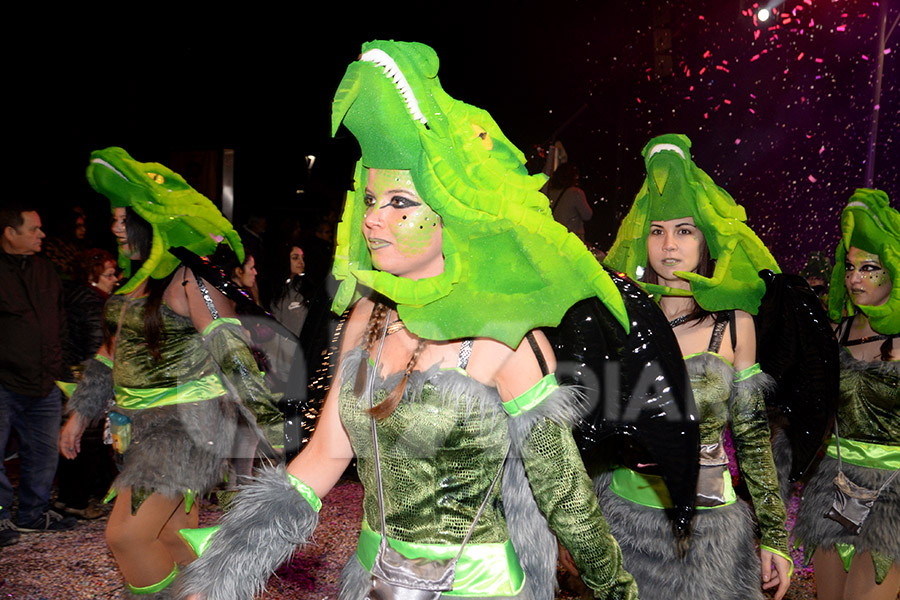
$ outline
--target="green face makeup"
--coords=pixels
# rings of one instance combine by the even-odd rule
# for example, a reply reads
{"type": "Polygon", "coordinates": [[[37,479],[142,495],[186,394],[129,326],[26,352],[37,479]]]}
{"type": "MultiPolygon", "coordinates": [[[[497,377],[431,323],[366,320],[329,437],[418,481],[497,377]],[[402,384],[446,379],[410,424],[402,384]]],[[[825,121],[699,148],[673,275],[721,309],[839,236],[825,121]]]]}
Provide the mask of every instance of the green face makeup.
{"type": "Polygon", "coordinates": [[[854,272],[858,272],[859,276],[874,287],[880,287],[891,282],[889,274],[882,264],[879,256],[860,249],[856,251],[855,256],[848,255],[845,278],[849,281],[853,276],[854,272]]]}
{"type": "Polygon", "coordinates": [[[366,198],[370,210],[384,211],[383,216],[389,230],[394,236],[398,252],[402,255],[411,258],[420,256],[429,248],[434,232],[440,225],[440,218],[418,195],[409,172],[405,170],[370,170],[367,192],[372,194],[366,198]]]}

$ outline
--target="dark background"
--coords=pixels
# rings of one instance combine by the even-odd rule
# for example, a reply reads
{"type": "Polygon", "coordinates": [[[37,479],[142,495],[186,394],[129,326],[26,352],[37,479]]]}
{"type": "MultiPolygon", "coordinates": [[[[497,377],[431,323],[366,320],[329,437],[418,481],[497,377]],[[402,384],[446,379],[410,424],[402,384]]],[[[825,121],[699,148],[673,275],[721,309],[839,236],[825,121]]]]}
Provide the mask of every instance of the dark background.
{"type": "MultiPolygon", "coordinates": [[[[83,173],[91,150],[112,145],[124,146],[137,160],[167,163],[217,202],[221,149],[235,149],[235,220],[241,224],[253,211],[269,217],[271,231],[294,216],[308,229],[322,216],[339,208],[359,149],[345,130],[330,139],[330,101],[348,63],[355,59],[362,42],[372,39],[416,40],[434,46],[441,60],[440,80],[450,95],[488,110],[508,135],[527,154],[577,114],[558,136],[583,174],[582,184],[596,210],[587,237],[606,249],[644,176],[640,150],[653,134],[680,132],[692,138],[694,161],[747,208],[750,223],[788,271],[800,268],[811,250],[832,250],[837,240],[837,216],[853,189],[863,184],[869,142],[880,6],[872,1],[793,0],[776,5],[777,18],[756,25],[747,0],[562,2],[473,2],[353,4],[323,3],[209,5],[131,5],[110,10],[78,8],[67,15],[54,8],[5,23],[11,40],[5,89],[14,102],[7,115],[13,134],[6,176],[40,204],[45,221],[78,204],[89,210],[91,238],[106,237],[108,205],[87,186],[83,173]],[[313,170],[306,169],[306,155],[317,156],[313,170]]],[[[885,54],[874,185],[887,191],[895,206],[900,192],[900,104],[899,31],[893,31],[885,54]]],[[[900,9],[895,0],[887,3],[889,29],[900,9]]]]}

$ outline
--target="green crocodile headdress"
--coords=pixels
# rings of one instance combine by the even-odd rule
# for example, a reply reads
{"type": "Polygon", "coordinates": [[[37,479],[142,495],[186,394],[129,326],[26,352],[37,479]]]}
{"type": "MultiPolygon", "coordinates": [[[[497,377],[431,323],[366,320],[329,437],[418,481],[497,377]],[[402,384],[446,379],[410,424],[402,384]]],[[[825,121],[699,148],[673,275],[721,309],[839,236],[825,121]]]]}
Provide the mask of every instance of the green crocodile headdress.
{"type": "Polygon", "coordinates": [[[333,134],[342,121],[359,141],[363,156],[357,166],[354,190],[348,194],[338,231],[334,273],[341,283],[332,308],[340,313],[359,297],[358,283],[393,299],[406,326],[419,336],[437,340],[485,336],[516,347],[526,333],[535,327],[557,325],[569,306],[589,296],[599,296],[627,331],[628,317],[618,289],[579,239],[553,220],[547,198],[538,191],[546,179],[543,175],[529,176],[524,166],[524,156],[504,135],[487,112],[454,99],[443,91],[437,76],[439,62],[435,51],[424,44],[375,40],[364,45],[359,60],[349,66],[334,98],[332,120],[333,134]],[[365,212],[364,193],[367,168],[410,170],[417,192],[443,220],[444,273],[435,277],[413,280],[374,270],[361,228],[365,212]]]}
{"type": "Polygon", "coordinates": [[[888,195],[883,191],[871,189],[857,189],[851,197],[841,216],[841,228],[842,238],[835,249],[835,261],[829,294],[829,317],[836,322],[841,321],[843,310],[849,315],[854,314],[855,308],[848,296],[844,279],[846,271],[845,264],[846,255],[851,246],[879,256],[883,265],[889,271],[893,288],[887,302],[878,306],[857,306],[867,315],[874,331],[890,335],[900,333],[900,212],[890,207],[888,195]]]}
{"type": "Polygon", "coordinates": [[[212,202],[194,189],[178,174],[158,163],[142,163],[135,161],[123,148],[111,147],[93,152],[87,170],[87,178],[91,186],[109,199],[112,207],[129,207],[150,224],[153,234],[151,251],[141,267],[117,293],[128,293],[149,277],[162,278],[173,272],[181,262],[167,250],[173,247],[183,247],[200,256],[212,254],[220,242],[227,242],[243,261],[243,247],[237,233],[212,202]]]}
{"type": "Polygon", "coordinates": [[[640,283],[648,292],[655,295],[692,295],[701,307],[710,312],[737,308],[756,315],[766,287],[758,272],[764,269],[780,272],[775,260],[762,242],[746,224],[746,213],[724,189],[717,186],[708,175],[692,161],[690,153],[691,142],[685,135],[667,134],[651,139],[642,152],[645,162],[647,175],[630,211],[621,224],[616,240],[605,261],[612,268],[623,271],[634,279],[639,279],[638,271],[647,268],[647,242],[651,221],[673,219],[690,216],[706,238],[711,257],[717,261],[711,279],[695,273],[677,272],[678,276],[690,282],[691,290],[672,289],[666,286],[640,283]]]}

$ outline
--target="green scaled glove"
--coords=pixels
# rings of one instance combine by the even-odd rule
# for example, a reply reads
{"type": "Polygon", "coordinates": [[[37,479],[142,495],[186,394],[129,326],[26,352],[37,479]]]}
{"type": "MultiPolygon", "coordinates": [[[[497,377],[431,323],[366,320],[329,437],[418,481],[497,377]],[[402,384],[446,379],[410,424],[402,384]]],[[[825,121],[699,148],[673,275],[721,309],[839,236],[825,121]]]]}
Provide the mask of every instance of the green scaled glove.
{"type": "Polygon", "coordinates": [[[252,414],[257,425],[268,443],[274,447],[283,447],[283,414],[275,407],[279,396],[269,391],[262,374],[258,369],[250,349],[246,333],[237,319],[229,318],[220,318],[214,320],[203,332],[203,343],[216,362],[226,385],[252,414]]]}
{"type": "Polygon", "coordinates": [[[733,441],[738,464],[751,496],[761,532],[761,544],[787,557],[788,551],[785,508],[780,496],[775,466],[773,458],[764,397],[766,390],[774,385],[774,380],[760,370],[757,364],[736,374],[731,401],[731,424],[733,441]]]}
{"type": "MultiPolygon", "coordinates": [[[[547,384],[549,375],[530,390],[515,400],[504,404],[504,408],[510,416],[509,429],[514,457],[518,452],[537,506],[545,517],[550,528],[572,556],[583,580],[599,598],[638,599],[638,589],[633,577],[624,569],[621,549],[611,534],[607,523],[601,512],[592,483],[585,470],[576,444],[571,433],[571,424],[576,420],[579,403],[578,393],[572,387],[558,387],[554,382],[547,384]]],[[[531,563],[529,555],[535,545],[544,544],[539,550],[541,554],[547,555],[546,543],[537,538],[539,527],[528,527],[530,539],[525,544],[517,543],[511,512],[517,511],[515,494],[509,493],[512,488],[529,487],[523,482],[515,481],[517,463],[510,461],[503,489],[504,506],[510,519],[510,534],[524,567],[531,563]]]]}

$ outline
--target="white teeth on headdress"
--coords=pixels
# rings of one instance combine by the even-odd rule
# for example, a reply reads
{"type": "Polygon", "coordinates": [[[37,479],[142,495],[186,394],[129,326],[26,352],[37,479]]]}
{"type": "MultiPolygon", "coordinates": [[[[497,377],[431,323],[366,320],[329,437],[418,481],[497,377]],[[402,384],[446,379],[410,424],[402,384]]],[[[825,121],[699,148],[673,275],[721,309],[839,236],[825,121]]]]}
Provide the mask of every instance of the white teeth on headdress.
{"type": "Polygon", "coordinates": [[[412,117],[423,124],[427,124],[427,119],[421,111],[417,100],[410,86],[402,72],[393,59],[386,53],[382,50],[376,48],[367,51],[361,55],[359,60],[373,63],[384,68],[384,74],[392,79],[397,90],[403,98],[412,117]]]}
{"type": "Polygon", "coordinates": [[[90,161],[93,163],[102,165],[111,170],[124,179],[127,180],[127,177],[125,176],[110,164],[108,162],[98,158],[95,158],[90,161]]]}
{"type": "Polygon", "coordinates": [[[673,144],[664,143],[666,144],[658,144],[652,147],[648,155],[648,159],[658,152],[665,151],[673,151],[680,155],[683,160],[685,158],[684,154],[681,148],[673,144]]]}

